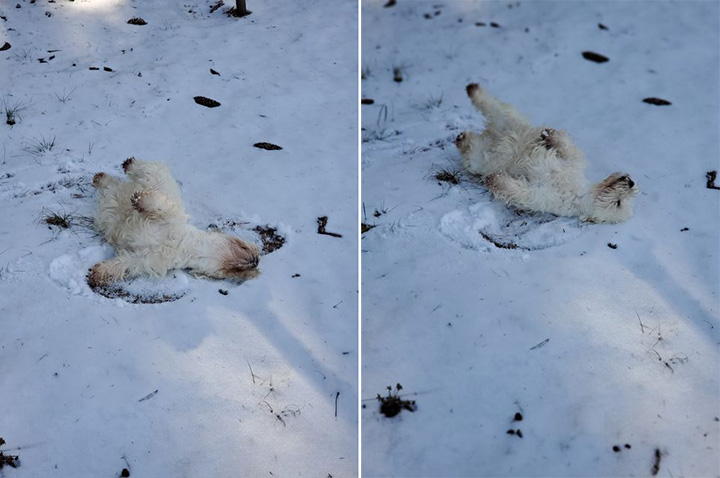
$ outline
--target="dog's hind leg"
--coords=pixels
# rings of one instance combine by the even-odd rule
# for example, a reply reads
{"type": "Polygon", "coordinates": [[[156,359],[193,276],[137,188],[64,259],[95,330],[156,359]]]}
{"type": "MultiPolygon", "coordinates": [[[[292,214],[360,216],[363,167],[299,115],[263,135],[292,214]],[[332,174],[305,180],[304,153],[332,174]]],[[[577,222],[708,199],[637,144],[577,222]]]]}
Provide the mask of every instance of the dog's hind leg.
{"type": "Polygon", "coordinates": [[[145,274],[149,274],[161,276],[167,272],[163,270],[148,270],[149,261],[145,258],[137,254],[122,252],[114,258],[95,264],[89,271],[87,278],[88,284],[91,288],[106,287],[123,280],[130,279],[145,274]]]}
{"type": "Polygon", "coordinates": [[[101,287],[106,287],[120,281],[130,279],[144,275],[159,277],[165,276],[170,266],[162,257],[157,255],[137,252],[130,252],[123,250],[114,258],[95,264],[89,271],[87,278],[88,283],[92,288],[101,287]]]}
{"type": "Polygon", "coordinates": [[[496,199],[519,209],[541,212],[547,212],[559,215],[567,215],[572,211],[566,210],[562,207],[560,199],[556,191],[549,187],[534,185],[530,184],[526,179],[519,177],[514,177],[504,173],[497,173],[489,175],[484,178],[484,183],[496,199]]]}
{"type": "Polygon", "coordinates": [[[487,128],[497,130],[495,131],[514,130],[531,127],[529,120],[510,105],[500,101],[485,92],[484,89],[474,82],[466,87],[466,91],[473,104],[485,117],[487,121],[487,128]]]}

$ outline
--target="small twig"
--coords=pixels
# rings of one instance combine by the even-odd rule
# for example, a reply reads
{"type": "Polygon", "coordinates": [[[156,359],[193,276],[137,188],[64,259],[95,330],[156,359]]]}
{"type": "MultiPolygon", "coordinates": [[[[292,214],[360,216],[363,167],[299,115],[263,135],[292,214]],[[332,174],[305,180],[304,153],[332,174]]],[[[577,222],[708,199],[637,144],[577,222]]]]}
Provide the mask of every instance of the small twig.
{"type": "Polygon", "coordinates": [[[341,301],[334,305],[333,307],[334,309],[338,307],[343,301],[341,299],[341,301]]]}
{"type": "Polygon", "coordinates": [[[138,402],[140,402],[148,400],[155,396],[158,392],[160,390],[156,390],[146,396],[138,400],[138,402]]]}
{"type": "Polygon", "coordinates": [[[317,232],[318,234],[327,235],[334,237],[340,238],[343,236],[340,234],[326,231],[326,226],[328,221],[328,217],[326,216],[321,216],[323,217],[318,217],[317,221],[318,223],[318,228],[317,232]]]}
{"type": "Polygon", "coordinates": [[[481,230],[479,232],[482,237],[486,240],[490,242],[498,248],[509,249],[517,249],[519,245],[512,243],[503,243],[498,241],[486,233],[481,230]]]}
{"type": "Polygon", "coordinates": [[[340,394],[339,390],[337,393],[336,391],[335,404],[335,411],[334,416],[337,417],[337,412],[338,398],[340,394]]]}
{"type": "Polygon", "coordinates": [[[662,454],[659,448],[655,448],[655,460],[651,472],[653,476],[657,475],[659,471],[661,459],[662,454]]]}
{"type": "Polygon", "coordinates": [[[210,11],[210,13],[213,13],[218,9],[224,5],[224,1],[222,0],[220,0],[215,3],[215,4],[211,6],[210,11]]]}
{"type": "Polygon", "coordinates": [[[641,320],[639,315],[636,310],[635,310],[637,317],[641,327],[641,333],[645,334],[644,333],[644,326],[641,320]]]}
{"type": "Polygon", "coordinates": [[[286,427],[287,425],[286,423],[280,415],[281,414],[275,414],[276,418],[286,427]]]}
{"type": "Polygon", "coordinates": [[[251,376],[253,384],[255,384],[255,375],[250,364],[248,360],[246,358],[246,361],[249,367],[251,374],[251,376]]]}
{"type": "Polygon", "coordinates": [[[529,349],[530,350],[534,350],[542,347],[548,343],[550,339],[548,338],[538,344],[529,349]]]}

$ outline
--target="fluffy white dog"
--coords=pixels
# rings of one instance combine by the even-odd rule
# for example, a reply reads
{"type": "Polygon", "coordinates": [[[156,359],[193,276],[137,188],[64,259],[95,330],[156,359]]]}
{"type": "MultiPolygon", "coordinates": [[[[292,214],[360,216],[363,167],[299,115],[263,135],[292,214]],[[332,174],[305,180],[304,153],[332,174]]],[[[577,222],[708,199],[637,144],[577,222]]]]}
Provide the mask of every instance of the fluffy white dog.
{"type": "Polygon", "coordinates": [[[480,134],[469,132],[461,133],[456,140],[456,145],[461,153],[463,166],[470,173],[482,176],[484,183],[497,199],[523,210],[546,212],[562,216],[579,216],[581,220],[592,222],[622,222],[632,216],[632,198],[637,194],[638,188],[628,174],[616,172],[601,182],[591,186],[584,177],[585,162],[583,154],[574,144],[566,132],[546,127],[534,127],[510,105],[499,101],[487,93],[478,84],[471,84],[465,89],[473,104],[486,118],[486,129],[480,134]]]}
{"type": "Polygon", "coordinates": [[[177,184],[166,165],[158,162],[148,162],[130,158],[121,164],[130,181],[125,181],[101,172],[93,177],[93,186],[98,190],[99,204],[95,217],[96,226],[103,236],[117,251],[117,257],[95,264],[87,276],[90,287],[106,287],[115,282],[143,275],[162,277],[171,269],[187,269],[194,275],[222,279],[246,280],[258,275],[259,252],[257,247],[238,238],[217,232],[206,232],[189,225],[177,184]]]}

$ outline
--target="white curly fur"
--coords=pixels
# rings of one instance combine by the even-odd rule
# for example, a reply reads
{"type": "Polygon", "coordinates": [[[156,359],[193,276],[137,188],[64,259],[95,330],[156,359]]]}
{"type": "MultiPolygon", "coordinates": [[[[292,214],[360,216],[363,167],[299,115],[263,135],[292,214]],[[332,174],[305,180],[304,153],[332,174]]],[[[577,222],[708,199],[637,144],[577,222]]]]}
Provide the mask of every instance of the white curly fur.
{"type": "Polygon", "coordinates": [[[87,282],[93,287],[104,287],[121,280],[144,275],[162,277],[171,269],[187,269],[196,276],[243,280],[251,278],[258,274],[259,252],[257,246],[247,243],[236,237],[216,232],[206,232],[189,225],[177,184],[165,163],[143,161],[131,157],[122,164],[129,181],[103,173],[97,173],[93,179],[93,186],[97,189],[99,202],[95,217],[95,225],[107,241],[115,247],[117,254],[115,258],[98,263],[91,268],[87,282]]]}
{"type": "Polygon", "coordinates": [[[621,222],[632,216],[632,198],[637,194],[638,188],[628,174],[616,172],[596,185],[590,185],[584,177],[585,161],[583,153],[575,146],[566,132],[546,127],[534,127],[510,105],[499,101],[488,94],[478,84],[469,84],[466,90],[474,106],[483,113],[487,121],[483,133],[463,132],[456,138],[456,145],[461,153],[463,167],[472,174],[482,176],[484,183],[496,198],[508,204],[524,210],[547,212],[563,216],[579,216],[581,220],[592,222],[621,222]]]}

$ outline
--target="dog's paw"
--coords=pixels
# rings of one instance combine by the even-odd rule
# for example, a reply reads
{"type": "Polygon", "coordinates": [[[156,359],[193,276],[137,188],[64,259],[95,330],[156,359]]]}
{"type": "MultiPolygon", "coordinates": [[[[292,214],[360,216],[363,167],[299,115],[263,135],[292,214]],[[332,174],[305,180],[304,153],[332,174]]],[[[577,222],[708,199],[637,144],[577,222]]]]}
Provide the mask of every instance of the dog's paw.
{"type": "Polygon", "coordinates": [[[145,211],[143,204],[143,200],[145,193],[139,191],[135,191],[131,197],[131,203],[134,209],[141,213],[145,211]]]}
{"type": "Polygon", "coordinates": [[[111,282],[109,275],[102,265],[102,263],[98,263],[93,266],[89,271],[86,277],[88,285],[93,289],[109,286],[111,282]]]}
{"type": "Polygon", "coordinates": [[[127,158],[122,164],[122,168],[125,173],[127,173],[132,164],[134,163],[135,159],[134,157],[129,157],[131,158],[127,158]]]}
{"type": "Polygon", "coordinates": [[[101,187],[102,183],[102,181],[106,178],[107,174],[103,172],[99,172],[94,175],[92,181],[92,186],[96,188],[101,187]]]}
{"type": "Polygon", "coordinates": [[[497,173],[492,173],[494,174],[490,174],[483,177],[483,182],[488,189],[491,190],[495,189],[497,187],[499,176],[497,173]]]}
{"type": "Polygon", "coordinates": [[[510,177],[503,173],[493,173],[483,177],[483,182],[486,188],[496,196],[505,192],[510,188],[512,181],[510,177]]]}
{"type": "Polygon", "coordinates": [[[466,86],[466,89],[467,95],[471,98],[476,94],[480,92],[480,88],[479,84],[475,83],[471,83],[466,86]]]}
{"type": "Polygon", "coordinates": [[[472,147],[473,138],[477,135],[474,132],[464,131],[458,135],[455,139],[454,143],[458,150],[462,153],[467,153],[472,147]]]}

